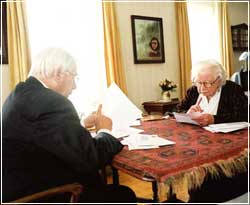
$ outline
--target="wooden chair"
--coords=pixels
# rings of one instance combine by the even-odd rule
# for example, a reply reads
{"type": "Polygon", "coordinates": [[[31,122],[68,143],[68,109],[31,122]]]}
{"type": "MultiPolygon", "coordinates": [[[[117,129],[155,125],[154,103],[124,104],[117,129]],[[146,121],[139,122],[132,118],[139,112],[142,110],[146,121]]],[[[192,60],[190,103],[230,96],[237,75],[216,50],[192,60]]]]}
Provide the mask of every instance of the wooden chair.
{"type": "Polygon", "coordinates": [[[47,190],[32,194],[33,195],[26,196],[13,201],[7,203],[26,203],[43,198],[60,194],[67,193],[71,193],[70,203],[77,203],[79,198],[79,196],[83,191],[84,189],[82,185],[77,183],[71,183],[73,184],[68,184],[52,188],[47,190]]]}

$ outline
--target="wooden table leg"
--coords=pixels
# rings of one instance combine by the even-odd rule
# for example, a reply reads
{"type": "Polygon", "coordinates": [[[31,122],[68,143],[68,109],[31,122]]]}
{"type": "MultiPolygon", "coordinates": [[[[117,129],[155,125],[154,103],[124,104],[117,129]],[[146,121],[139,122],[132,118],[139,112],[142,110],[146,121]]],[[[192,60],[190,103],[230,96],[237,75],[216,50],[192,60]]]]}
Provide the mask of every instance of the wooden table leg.
{"type": "Polygon", "coordinates": [[[153,203],[154,202],[158,203],[159,201],[158,194],[158,190],[157,183],[158,182],[154,181],[152,183],[153,199],[153,203]]]}
{"type": "Polygon", "coordinates": [[[119,185],[119,174],[117,169],[113,167],[112,168],[112,172],[113,180],[113,184],[118,185],[119,185]]]}

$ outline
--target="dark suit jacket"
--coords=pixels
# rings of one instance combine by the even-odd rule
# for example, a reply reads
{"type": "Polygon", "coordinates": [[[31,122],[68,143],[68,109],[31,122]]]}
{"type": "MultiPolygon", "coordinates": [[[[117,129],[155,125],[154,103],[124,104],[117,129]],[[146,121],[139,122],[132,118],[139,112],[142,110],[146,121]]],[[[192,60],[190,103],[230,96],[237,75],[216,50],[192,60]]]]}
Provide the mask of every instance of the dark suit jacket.
{"type": "Polygon", "coordinates": [[[122,146],[120,142],[112,136],[106,133],[99,133],[94,139],[87,130],[80,125],[78,116],[71,102],[63,96],[51,90],[46,88],[34,77],[30,77],[25,82],[19,83],[7,99],[3,106],[2,121],[3,130],[2,135],[2,143],[3,153],[2,157],[3,201],[5,202],[39,191],[58,185],[74,182],[79,182],[87,186],[97,186],[101,181],[97,170],[111,161],[113,156],[121,150],[122,146]]]}
{"type": "MultiPolygon", "coordinates": [[[[227,81],[225,85],[222,88],[221,94],[218,107],[217,113],[214,117],[216,123],[234,122],[241,121],[248,121],[248,101],[247,97],[244,93],[242,87],[231,81],[227,81]]],[[[191,106],[195,104],[199,95],[198,91],[196,86],[192,86],[192,87],[188,89],[185,98],[177,105],[177,109],[179,112],[182,111],[187,111],[191,106]]]]}

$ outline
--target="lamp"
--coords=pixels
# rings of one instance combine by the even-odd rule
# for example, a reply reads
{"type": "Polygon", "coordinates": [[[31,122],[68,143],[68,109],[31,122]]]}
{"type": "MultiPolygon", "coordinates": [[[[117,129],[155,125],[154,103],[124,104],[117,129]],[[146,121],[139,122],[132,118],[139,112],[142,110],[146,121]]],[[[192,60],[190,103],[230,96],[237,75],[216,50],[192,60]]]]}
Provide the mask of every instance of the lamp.
{"type": "Polygon", "coordinates": [[[250,54],[248,53],[250,52],[245,51],[240,55],[239,60],[240,61],[244,61],[244,70],[247,70],[248,68],[248,58],[250,54]]]}
{"type": "Polygon", "coordinates": [[[241,55],[240,54],[239,61],[246,60],[247,60],[248,56],[249,56],[248,52],[244,51],[241,55]]]}

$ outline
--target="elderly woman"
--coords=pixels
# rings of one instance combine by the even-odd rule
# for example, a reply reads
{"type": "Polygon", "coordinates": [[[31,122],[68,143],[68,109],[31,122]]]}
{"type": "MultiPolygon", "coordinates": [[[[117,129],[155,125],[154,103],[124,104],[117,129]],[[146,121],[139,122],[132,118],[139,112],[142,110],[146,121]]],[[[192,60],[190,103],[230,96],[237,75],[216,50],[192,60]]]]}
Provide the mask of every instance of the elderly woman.
{"type": "Polygon", "coordinates": [[[205,60],[197,63],[192,70],[192,76],[193,86],[187,90],[186,96],[180,103],[177,107],[177,111],[187,111],[187,113],[193,113],[193,119],[198,122],[201,126],[205,126],[209,124],[231,122],[244,121],[248,121],[248,100],[243,90],[240,86],[233,82],[226,80],[226,72],[221,64],[214,60],[205,60]]]}

